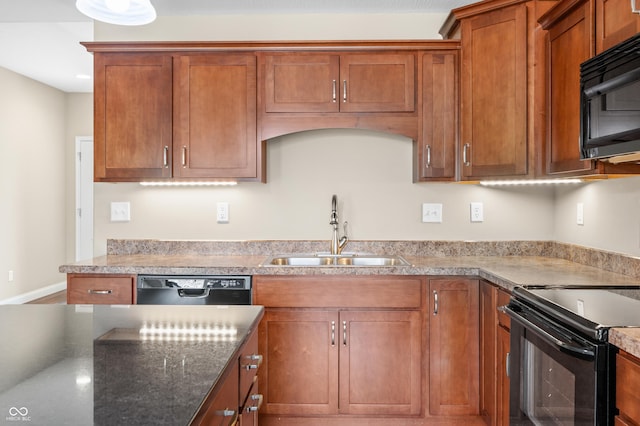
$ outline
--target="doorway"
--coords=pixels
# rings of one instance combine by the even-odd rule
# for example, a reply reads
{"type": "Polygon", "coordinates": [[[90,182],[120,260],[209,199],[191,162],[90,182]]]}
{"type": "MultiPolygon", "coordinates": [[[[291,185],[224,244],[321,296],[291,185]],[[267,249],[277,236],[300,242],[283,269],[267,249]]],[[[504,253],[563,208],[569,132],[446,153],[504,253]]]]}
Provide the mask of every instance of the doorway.
{"type": "Polygon", "coordinates": [[[75,261],[93,258],[93,241],[94,237],[93,222],[94,213],[93,208],[93,137],[76,137],[76,202],[75,207],[76,237],[75,248],[76,246],[75,261]]]}

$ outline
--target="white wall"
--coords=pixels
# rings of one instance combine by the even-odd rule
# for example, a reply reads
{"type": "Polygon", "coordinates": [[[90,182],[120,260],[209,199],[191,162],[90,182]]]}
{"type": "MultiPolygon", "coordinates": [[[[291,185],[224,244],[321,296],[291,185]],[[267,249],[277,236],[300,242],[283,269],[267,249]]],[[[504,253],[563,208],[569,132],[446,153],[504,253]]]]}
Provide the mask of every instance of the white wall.
{"type": "Polygon", "coordinates": [[[0,185],[0,196],[3,204],[0,210],[0,300],[63,281],[65,277],[57,272],[59,265],[65,262],[65,199],[66,195],[65,170],[68,160],[65,150],[65,97],[64,93],[0,67],[0,185]],[[8,273],[11,269],[14,274],[14,282],[8,283],[8,273]]]}

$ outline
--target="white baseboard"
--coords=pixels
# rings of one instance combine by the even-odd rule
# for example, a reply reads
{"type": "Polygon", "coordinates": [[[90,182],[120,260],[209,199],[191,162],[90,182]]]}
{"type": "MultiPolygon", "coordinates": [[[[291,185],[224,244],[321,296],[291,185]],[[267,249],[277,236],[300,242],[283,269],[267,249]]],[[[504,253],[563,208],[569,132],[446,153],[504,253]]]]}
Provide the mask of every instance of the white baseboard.
{"type": "Polygon", "coordinates": [[[55,293],[66,289],[66,281],[44,287],[25,293],[9,298],[0,301],[0,305],[7,304],[23,304],[55,293]]]}

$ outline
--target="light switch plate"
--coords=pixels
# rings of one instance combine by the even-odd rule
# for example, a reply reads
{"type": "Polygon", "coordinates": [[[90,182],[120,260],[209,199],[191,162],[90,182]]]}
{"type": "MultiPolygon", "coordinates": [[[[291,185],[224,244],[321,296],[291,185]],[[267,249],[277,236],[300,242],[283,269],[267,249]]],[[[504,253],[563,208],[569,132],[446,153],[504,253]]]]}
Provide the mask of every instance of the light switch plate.
{"type": "Polygon", "coordinates": [[[483,203],[479,202],[472,202],[470,205],[470,218],[471,222],[483,222],[484,219],[483,214],[483,203]]]}
{"type": "Polygon", "coordinates": [[[131,220],[130,213],[130,202],[111,202],[111,214],[110,218],[111,222],[128,222],[131,220]]]}
{"type": "Polygon", "coordinates": [[[229,221],[229,203],[227,202],[218,202],[216,208],[217,206],[217,223],[228,223],[229,221]]]}
{"type": "Polygon", "coordinates": [[[438,203],[423,203],[422,208],[422,222],[427,223],[442,223],[442,204],[438,203]]]}
{"type": "Polygon", "coordinates": [[[577,225],[584,225],[584,204],[582,203],[577,203],[576,208],[576,221],[577,225]]]}

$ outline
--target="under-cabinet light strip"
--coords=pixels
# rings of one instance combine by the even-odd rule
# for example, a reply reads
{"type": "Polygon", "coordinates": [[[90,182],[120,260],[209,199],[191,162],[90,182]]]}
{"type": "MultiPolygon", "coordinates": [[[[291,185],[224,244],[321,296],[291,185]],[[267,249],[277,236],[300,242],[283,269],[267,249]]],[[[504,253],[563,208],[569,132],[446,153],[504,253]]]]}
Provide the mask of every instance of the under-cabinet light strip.
{"type": "Polygon", "coordinates": [[[238,183],[234,181],[165,181],[149,181],[147,182],[140,182],[140,185],[145,186],[234,186],[238,183]]]}
{"type": "Polygon", "coordinates": [[[575,184],[584,182],[580,179],[534,179],[532,180],[506,180],[484,181],[480,181],[480,185],[487,186],[515,186],[519,185],[523,186],[528,185],[548,185],[571,184],[575,184]]]}

